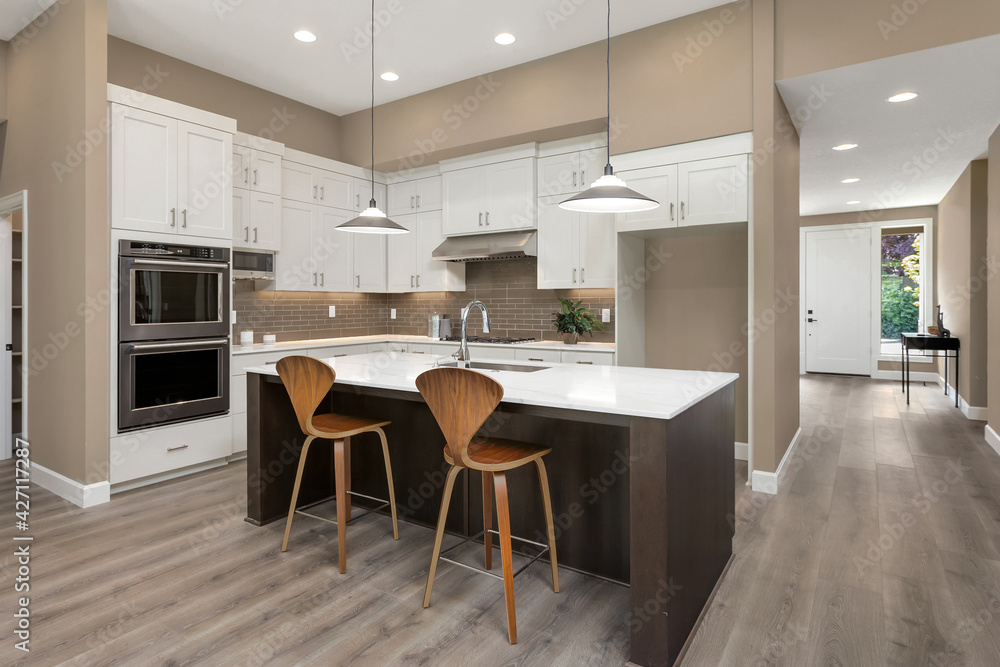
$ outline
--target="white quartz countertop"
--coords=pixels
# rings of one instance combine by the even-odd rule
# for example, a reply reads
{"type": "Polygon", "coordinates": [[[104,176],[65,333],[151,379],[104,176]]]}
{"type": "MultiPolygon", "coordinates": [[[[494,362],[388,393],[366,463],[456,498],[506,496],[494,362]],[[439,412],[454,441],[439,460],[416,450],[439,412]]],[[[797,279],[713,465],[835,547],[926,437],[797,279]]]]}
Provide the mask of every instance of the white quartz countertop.
{"type": "MultiPolygon", "coordinates": [[[[504,402],[509,403],[660,419],[672,419],[690,407],[738,378],[738,374],[610,366],[583,366],[574,364],[515,362],[519,365],[544,367],[538,372],[480,371],[496,379],[504,388],[504,402]]],[[[422,354],[397,354],[373,353],[332,358],[323,360],[336,370],[336,383],[417,393],[415,379],[421,373],[433,367],[439,357],[422,354]]],[[[275,364],[248,368],[246,372],[277,376],[275,364]]],[[[490,361],[486,358],[475,357],[472,362],[490,361]]]]}
{"type": "MultiPolygon", "coordinates": [[[[232,347],[233,355],[280,351],[302,350],[321,347],[356,344],[404,342],[450,345],[457,349],[459,344],[457,341],[443,341],[439,339],[416,335],[384,335],[377,335],[316,339],[280,342],[273,345],[254,344],[253,346],[242,346],[238,344],[238,336],[232,347]]],[[[550,349],[565,351],[596,352],[615,353],[615,343],[580,342],[575,345],[567,345],[560,341],[537,341],[532,343],[505,344],[489,343],[469,343],[470,346],[483,347],[550,349]]]]}

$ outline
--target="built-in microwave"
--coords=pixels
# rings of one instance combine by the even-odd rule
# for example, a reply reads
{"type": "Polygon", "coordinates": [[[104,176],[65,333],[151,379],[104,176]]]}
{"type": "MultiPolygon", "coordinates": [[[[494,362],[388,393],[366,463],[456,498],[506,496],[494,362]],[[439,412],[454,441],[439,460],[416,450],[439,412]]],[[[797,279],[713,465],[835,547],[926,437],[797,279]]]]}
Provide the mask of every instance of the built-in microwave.
{"type": "Polygon", "coordinates": [[[263,251],[247,251],[233,250],[232,269],[233,278],[237,280],[274,280],[274,253],[263,251]]]}

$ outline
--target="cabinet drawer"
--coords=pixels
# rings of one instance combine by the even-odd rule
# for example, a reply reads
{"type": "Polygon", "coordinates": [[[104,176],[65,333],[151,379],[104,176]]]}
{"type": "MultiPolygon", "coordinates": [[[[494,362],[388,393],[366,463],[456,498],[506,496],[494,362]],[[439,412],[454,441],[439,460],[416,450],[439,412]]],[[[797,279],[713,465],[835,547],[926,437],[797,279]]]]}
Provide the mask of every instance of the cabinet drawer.
{"type": "Polygon", "coordinates": [[[389,342],[385,344],[385,350],[392,354],[397,354],[404,353],[408,352],[408,346],[406,343],[396,342],[389,342]]]}
{"type": "Polygon", "coordinates": [[[515,359],[522,361],[537,361],[549,363],[561,363],[561,354],[559,350],[537,349],[522,349],[515,349],[515,359]]]}
{"type": "Polygon", "coordinates": [[[232,416],[232,446],[231,453],[235,455],[246,452],[247,448],[247,441],[248,423],[246,414],[237,414],[232,416]]]}
{"type": "Polygon", "coordinates": [[[231,376],[230,381],[231,385],[230,392],[230,414],[247,412],[247,379],[246,374],[231,376]]]}
{"type": "Polygon", "coordinates": [[[470,345],[470,352],[472,360],[515,360],[515,354],[516,350],[509,346],[505,347],[498,345],[470,345]]]}
{"type": "Polygon", "coordinates": [[[443,345],[428,343],[408,343],[407,348],[408,352],[411,353],[433,355],[442,355],[447,354],[458,348],[452,344],[443,345]]]}
{"type": "Polygon", "coordinates": [[[282,358],[289,356],[302,355],[306,352],[302,350],[290,350],[288,351],[233,355],[231,366],[231,375],[242,375],[246,373],[246,368],[267,365],[272,365],[282,358]]]}
{"type": "Polygon", "coordinates": [[[162,428],[115,436],[110,439],[110,482],[114,484],[179,469],[229,456],[232,452],[232,416],[197,421],[162,428]]]}
{"type": "Polygon", "coordinates": [[[365,344],[346,344],[348,345],[333,346],[309,349],[308,356],[322,360],[337,357],[353,355],[364,354],[368,352],[368,346],[365,344]]]}
{"type": "Polygon", "coordinates": [[[366,348],[367,353],[387,353],[389,349],[389,344],[384,342],[380,343],[372,343],[367,345],[366,348]]]}
{"type": "Polygon", "coordinates": [[[584,365],[601,365],[608,366],[613,365],[613,354],[607,353],[564,351],[561,354],[562,363],[574,363],[584,365]]]}

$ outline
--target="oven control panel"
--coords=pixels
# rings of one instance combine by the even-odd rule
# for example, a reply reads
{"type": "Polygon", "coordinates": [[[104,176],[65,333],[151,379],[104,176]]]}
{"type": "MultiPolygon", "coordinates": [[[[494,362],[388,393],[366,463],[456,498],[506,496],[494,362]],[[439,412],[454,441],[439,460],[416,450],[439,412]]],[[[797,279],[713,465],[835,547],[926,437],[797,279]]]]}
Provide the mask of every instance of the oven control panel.
{"type": "Polygon", "coordinates": [[[159,257],[170,257],[179,259],[225,261],[229,261],[230,252],[228,248],[205,246],[196,246],[140,241],[123,241],[120,244],[119,252],[121,256],[132,257],[154,256],[159,257]]]}

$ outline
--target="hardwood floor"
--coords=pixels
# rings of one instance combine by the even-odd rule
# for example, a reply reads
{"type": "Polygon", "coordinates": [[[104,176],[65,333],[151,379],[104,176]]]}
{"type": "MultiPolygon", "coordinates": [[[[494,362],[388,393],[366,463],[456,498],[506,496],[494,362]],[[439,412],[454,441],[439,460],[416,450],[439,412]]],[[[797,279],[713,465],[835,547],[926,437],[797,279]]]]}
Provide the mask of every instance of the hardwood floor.
{"type": "MultiPolygon", "coordinates": [[[[305,664],[342,665],[621,665],[628,654],[629,595],[626,588],[562,569],[559,594],[552,593],[547,565],[538,562],[515,581],[520,644],[507,645],[502,584],[445,563],[439,568],[430,609],[420,608],[434,531],[400,522],[400,542],[393,541],[389,518],[369,514],[348,531],[349,573],[338,574],[336,528],[301,516],[296,520],[288,553],[279,553],[283,523],[256,528],[245,523],[244,464],[239,464],[116,496],[111,503],[84,511],[32,486],[31,654],[13,650],[14,560],[9,520],[0,529],[0,537],[8,546],[0,556],[0,634],[4,664],[56,665],[305,664]]],[[[984,443],[982,423],[965,420],[936,386],[914,384],[910,407],[895,384],[858,378],[809,376],[802,380],[802,439],[781,494],[769,497],[746,489],[746,465],[738,465],[735,559],[683,661],[683,666],[736,665],[996,665],[1000,654],[1000,458],[984,443]]],[[[0,463],[0,503],[13,507],[13,467],[0,463]]],[[[481,559],[483,548],[469,545],[468,559],[481,559]]]]}

